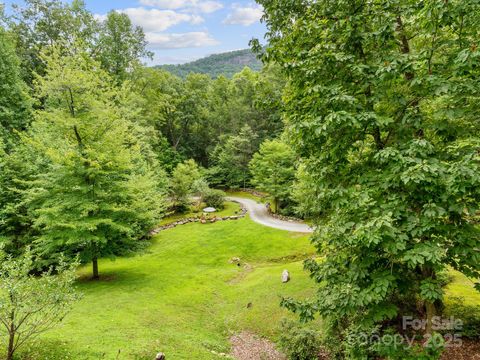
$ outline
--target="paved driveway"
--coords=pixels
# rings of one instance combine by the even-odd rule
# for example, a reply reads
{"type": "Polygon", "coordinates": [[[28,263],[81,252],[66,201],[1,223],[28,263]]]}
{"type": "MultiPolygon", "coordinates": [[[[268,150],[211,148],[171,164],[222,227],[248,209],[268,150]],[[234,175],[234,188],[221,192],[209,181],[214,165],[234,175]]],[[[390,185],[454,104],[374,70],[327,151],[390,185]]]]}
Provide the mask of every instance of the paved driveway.
{"type": "Polygon", "coordinates": [[[244,198],[236,197],[232,197],[230,196],[226,198],[228,200],[240,203],[247,208],[249,214],[251,219],[256,222],[263,225],[274,228],[287,231],[305,233],[312,233],[313,229],[309,226],[303,223],[297,222],[280,220],[275,218],[271,216],[267,210],[266,206],[264,204],[260,204],[253,200],[244,198]]]}

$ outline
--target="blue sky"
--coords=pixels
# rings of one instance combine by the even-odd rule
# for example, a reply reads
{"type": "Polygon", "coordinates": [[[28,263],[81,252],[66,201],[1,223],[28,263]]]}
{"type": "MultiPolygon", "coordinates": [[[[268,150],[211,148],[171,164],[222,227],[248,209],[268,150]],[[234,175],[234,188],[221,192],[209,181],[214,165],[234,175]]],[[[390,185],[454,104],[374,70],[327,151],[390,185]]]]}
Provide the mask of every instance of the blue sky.
{"type": "MultiPolygon", "coordinates": [[[[135,24],[143,27],[149,44],[149,49],[156,53],[152,64],[161,64],[182,63],[194,60],[215,53],[247,48],[249,40],[254,37],[264,40],[265,26],[259,22],[263,10],[253,1],[247,0],[126,0],[85,0],[88,9],[97,15],[100,20],[111,9],[127,13],[135,24]]],[[[5,0],[6,5],[14,3],[23,4],[22,0],[5,0]]]]}

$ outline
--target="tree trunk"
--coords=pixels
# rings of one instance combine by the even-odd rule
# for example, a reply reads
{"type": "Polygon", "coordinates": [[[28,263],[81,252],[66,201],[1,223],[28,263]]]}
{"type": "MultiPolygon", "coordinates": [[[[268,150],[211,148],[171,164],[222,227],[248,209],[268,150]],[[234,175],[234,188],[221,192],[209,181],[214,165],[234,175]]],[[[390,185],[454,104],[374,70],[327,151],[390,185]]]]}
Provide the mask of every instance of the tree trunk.
{"type": "Polygon", "coordinates": [[[92,266],[93,274],[92,278],[95,280],[98,280],[99,278],[98,264],[98,260],[97,257],[93,257],[92,262],[92,266]]]}
{"type": "Polygon", "coordinates": [[[426,325],[426,331],[425,331],[427,335],[432,335],[433,331],[433,317],[435,316],[436,312],[435,305],[433,302],[427,301],[425,305],[426,311],[427,322],[426,325]]]}
{"type": "Polygon", "coordinates": [[[12,323],[9,330],[9,341],[8,345],[7,356],[6,360],[11,360],[13,359],[14,349],[15,331],[14,324],[12,323]]]}

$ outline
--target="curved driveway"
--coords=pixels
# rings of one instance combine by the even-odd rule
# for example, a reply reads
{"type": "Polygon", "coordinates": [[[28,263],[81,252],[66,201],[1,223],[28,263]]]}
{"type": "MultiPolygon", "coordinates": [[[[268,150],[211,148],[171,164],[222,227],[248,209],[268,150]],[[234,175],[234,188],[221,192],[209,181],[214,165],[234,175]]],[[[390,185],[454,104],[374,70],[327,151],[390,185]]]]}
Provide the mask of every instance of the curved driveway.
{"type": "Polygon", "coordinates": [[[282,230],[294,232],[307,233],[312,233],[313,229],[309,226],[303,223],[291,221],[286,221],[277,219],[271,216],[267,210],[266,206],[255,201],[250,199],[238,197],[233,197],[229,196],[226,200],[237,202],[245,206],[249,213],[250,217],[253,221],[266,226],[282,230]]]}

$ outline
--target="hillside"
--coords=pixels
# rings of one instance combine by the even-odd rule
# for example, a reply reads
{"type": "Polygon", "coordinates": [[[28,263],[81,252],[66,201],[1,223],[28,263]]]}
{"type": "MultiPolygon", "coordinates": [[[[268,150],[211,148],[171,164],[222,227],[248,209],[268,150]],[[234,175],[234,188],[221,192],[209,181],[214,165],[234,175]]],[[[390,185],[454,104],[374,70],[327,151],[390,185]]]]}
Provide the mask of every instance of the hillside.
{"type": "Polygon", "coordinates": [[[156,68],[161,68],[181,77],[184,77],[191,72],[208,74],[213,78],[223,75],[231,77],[236,73],[240,71],[247,66],[253,70],[258,71],[262,68],[262,63],[257,59],[255,54],[250,49],[246,49],[224,53],[216,54],[188,63],[177,65],[161,65],[156,68]]]}

